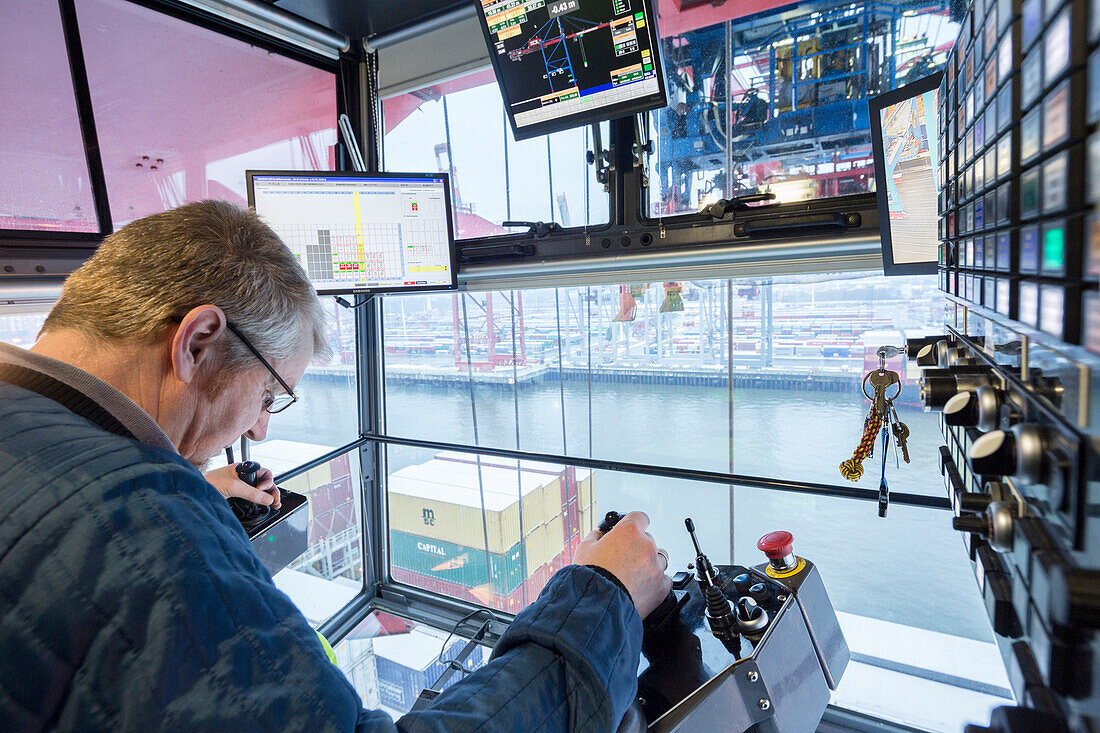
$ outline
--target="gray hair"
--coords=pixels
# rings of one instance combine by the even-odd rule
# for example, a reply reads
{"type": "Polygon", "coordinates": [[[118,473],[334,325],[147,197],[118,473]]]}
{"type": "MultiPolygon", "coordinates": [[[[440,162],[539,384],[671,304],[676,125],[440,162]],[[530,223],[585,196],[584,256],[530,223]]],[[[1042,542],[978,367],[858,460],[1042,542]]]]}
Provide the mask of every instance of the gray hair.
{"type": "MultiPolygon", "coordinates": [[[[313,287],[293,253],[256,214],[225,201],[205,200],[136,220],[104,239],[95,254],[66,280],[62,294],[44,322],[43,333],[69,327],[85,334],[118,343],[159,337],[195,307],[210,303],[221,308],[227,317],[268,360],[287,360],[306,332],[312,336],[315,361],[330,359],[325,316],[313,287]]],[[[226,332],[221,367],[232,373],[256,361],[241,341],[226,332]]]]}

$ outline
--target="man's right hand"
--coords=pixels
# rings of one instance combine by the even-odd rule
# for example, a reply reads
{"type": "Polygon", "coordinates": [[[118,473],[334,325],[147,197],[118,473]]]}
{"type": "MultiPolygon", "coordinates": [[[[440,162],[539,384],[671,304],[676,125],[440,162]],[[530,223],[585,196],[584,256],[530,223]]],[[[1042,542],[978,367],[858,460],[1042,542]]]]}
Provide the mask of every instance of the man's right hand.
{"type": "Polygon", "coordinates": [[[666,566],[665,559],[658,555],[657,546],[652,536],[646,531],[651,521],[644,512],[635,511],[627,514],[605,535],[596,529],[588,534],[579,544],[574,556],[574,563],[582,565],[596,565],[612,573],[627,589],[640,616],[644,618],[658,606],[671,590],[671,579],[665,574],[666,566]]]}

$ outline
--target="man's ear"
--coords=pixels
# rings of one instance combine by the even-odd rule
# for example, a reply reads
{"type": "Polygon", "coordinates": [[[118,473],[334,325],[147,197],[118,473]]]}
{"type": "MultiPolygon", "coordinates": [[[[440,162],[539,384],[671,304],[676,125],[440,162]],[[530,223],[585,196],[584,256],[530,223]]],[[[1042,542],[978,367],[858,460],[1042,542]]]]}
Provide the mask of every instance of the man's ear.
{"type": "Polygon", "coordinates": [[[190,384],[198,375],[201,367],[210,365],[215,357],[215,346],[226,330],[226,319],[224,313],[219,307],[212,305],[202,305],[191,310],[183,319],[173,335],[170,354],[173,374],[181,382],[190,384]]]}

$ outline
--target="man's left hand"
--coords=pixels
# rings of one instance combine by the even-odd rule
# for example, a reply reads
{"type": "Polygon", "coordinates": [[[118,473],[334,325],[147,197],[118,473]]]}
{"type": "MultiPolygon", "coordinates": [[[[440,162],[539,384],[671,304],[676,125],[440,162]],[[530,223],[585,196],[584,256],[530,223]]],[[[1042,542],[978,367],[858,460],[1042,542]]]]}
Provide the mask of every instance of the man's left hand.
{"type": "Polygon", "coordinates": [[[254,487],[243,481],[236,474],[235,466],[240,464],[233,464],[204,473],[206,480],[218,490],[225,498],[238,497],[262,505],[270,505],[275,509],[279,509],[281,505],[280,492],[276,491],[272,472],[268,469],[262,468],[257,475],[258,484],[254,487]]]}

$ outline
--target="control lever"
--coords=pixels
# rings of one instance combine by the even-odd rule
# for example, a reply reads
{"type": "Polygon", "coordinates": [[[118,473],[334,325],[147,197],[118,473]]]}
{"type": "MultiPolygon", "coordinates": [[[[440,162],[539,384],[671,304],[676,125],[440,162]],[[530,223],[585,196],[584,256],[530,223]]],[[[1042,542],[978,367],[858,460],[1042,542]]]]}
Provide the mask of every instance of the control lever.
{"type": "Polygon", "coordinates": [[[715,582],[716,573],[709,559],[701,550],[695,532],[695,526],[691,518],[685,518],[685,524],[697,554],[695,563],[696,579],[699,584],[706,602],[706,618],[712,633],[732,655],[740,659],[740,642],[737,619],[733,614],[730,603],[715,582]]]}
{"type": "MultiPolygon", "coordinates": [[[[229,497],[228,502],[234,514],[247,531],[268,517],[272,510],[271,505],[260,505],[239,497],[229,497]]],[[[254,461],[245,461],[236,465],[235,470],[239,479],[252,486],[256,486],[258,482],[258,475],[262,468],[260,464],[254,461]]]]}
{"type": "MultiPolygon", "coordinates": [[[[680,609],[687,601],[688,597],[686,593],[677,594],[677,589],[681,590],[686,586],[680,576],[687,574],[677,573],[673,580],[673,587],[665,598],[652,612],[643,619],[643,627],[647,630],[653,630],[661,628],[672,618],[678,614],[680,609]]],[[[615,511],[608,511],[597,527],[600,532],[606,534],[625,516],[615,511]]]]}

